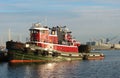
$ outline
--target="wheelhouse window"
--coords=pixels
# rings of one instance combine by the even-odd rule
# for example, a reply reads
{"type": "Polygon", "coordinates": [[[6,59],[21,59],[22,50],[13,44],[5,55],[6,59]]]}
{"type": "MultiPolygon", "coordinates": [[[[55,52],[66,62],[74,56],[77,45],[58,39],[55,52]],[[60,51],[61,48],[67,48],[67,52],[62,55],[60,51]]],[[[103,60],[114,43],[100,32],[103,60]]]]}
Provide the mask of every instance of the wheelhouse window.
{"type": "Polygon", "coordinates": [[[44,34],[45,33],[47,32],[44,30],[39,31],[44,34]]]}
{"type": "Polygon", "coordinates": [[[39,30],[32,30],[31,33],[35,33],[33,34],[39,33],[39,30]]]}

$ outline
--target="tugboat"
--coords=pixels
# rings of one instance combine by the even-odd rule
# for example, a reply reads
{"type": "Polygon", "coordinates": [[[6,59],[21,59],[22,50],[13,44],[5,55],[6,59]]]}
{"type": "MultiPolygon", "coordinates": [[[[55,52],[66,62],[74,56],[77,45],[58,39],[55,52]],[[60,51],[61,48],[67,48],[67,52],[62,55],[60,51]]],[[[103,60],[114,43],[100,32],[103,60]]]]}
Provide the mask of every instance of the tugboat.
{"type": "MultiPolygon", "coordinates": [[[[80,42],[79,42],[75,39],[72,37],[72,33],[66,26],[60,27],[62,26],[58,26],[50,28],[46,26],[43,26],[39,23],[34,23],[30,29],[29,28],[30,34],[30,39],[26,43],[16,42],[11,40],[6,42],[6,47],[8,51],[8,54],[10,62],[38,62],[45,61],[43,62],[56,61],[61,61],[76,60],[89,59],[89,58],[92,53],[90,53],[90,47],[87,45],[80,45],[80,42]]],[[[102,53],[98,53],[96,58],[104,58],[104,55],[102,53]]]]}

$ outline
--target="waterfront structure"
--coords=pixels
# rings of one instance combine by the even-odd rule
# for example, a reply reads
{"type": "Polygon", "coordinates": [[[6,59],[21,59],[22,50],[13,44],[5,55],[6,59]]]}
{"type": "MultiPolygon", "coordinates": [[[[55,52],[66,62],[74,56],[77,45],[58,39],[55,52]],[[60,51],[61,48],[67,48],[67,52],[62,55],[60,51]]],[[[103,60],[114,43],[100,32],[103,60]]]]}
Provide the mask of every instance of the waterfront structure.
{"type": "Polygon", "coordinates": [[[106,42],[100,41],[92,41],[90,42],[86,42],[87,45],[91,46],[91,49],[94,50],[105,50],[116,49],[120,49],[120,44],[116,43],[109,43],[107,40],[106,42]]]}

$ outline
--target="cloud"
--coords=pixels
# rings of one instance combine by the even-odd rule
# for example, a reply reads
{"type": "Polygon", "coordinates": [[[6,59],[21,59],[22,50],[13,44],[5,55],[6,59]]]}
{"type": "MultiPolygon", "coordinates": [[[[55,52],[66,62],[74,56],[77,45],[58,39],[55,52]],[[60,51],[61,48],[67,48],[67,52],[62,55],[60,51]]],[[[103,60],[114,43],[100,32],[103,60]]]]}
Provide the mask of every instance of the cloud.
{"type": "Polygon", "coordinates": [[[120,21],[119,23],[120,17],[120,7],[119,5],[120,1],[118,0],[76,0],[54,0],[50,1],[46,0],[40,1],[42,0],[24,0],[26,1],[20,0],[19,2],[15,0],[11,0],[13,1],[6,2],[6,1],[1,2],[2,6],[1,8],[0,6],[0,18],[1,16],[0,23],[1,28],[0,31],[2,32],[0,35],[5,34],[6,37],[7,35],[8,28],[11,28],[11,30],[14,36],[19,34],[20,33],[26,34],[24,36],[24,37],[29,36],[28,31],[29,27],[31,27],[32,23],[40,21],[42,24],[46,24],[44,20],[46,16],[48,20],[47,22],[47,25],[52,26],[61,25],[65,25],[73,31],[74,37],[78,38],[82,41],[87,41],[89,38],[94,37],[98,37],[103,36],[107,37],[110,34],[115,35],[119,33],[119,29],[120,21]],[[19,33],[16,33],[17,32],[19,33]]]}
{"type": "Polygon", "coordinates": [[[50,11],[56,11],[54,10],[58,11],[60,10],[62,11],[67,10],[74,9],[78,7],[91,6],[89,7],[98,5],[101,6],[110,6],[114,7],[112,6],[116,7],[114,6],[118,7],[120,5],[118,5],[120,2],[119,0],[98,0],[100,1],[96,0],[98,1],[94,0],[52,0],[50,1],[46,0],[40,1],[42,0],[24,0],[26,1],[22,0],[19,1],[13,0],[10,1],[0,1],[2,6],[3,5],[5,6],[1,7],[0,6],[0,10],[2,10],[2,12],[10,12],[8,11],[13,12],[11,11],[16,12],[14,11],[20,12],[24,12],[22,11],[27,12],[36,11],[36,12],[52,10],[50,11]]]}
{"type": "Polygon", "coordinates": [[[120,4],[120,0],[98,0],[100,1],[96,0],[98,1],[94,0],[90,0],[97,3],[107,3],[116,4],[120,4]]]}

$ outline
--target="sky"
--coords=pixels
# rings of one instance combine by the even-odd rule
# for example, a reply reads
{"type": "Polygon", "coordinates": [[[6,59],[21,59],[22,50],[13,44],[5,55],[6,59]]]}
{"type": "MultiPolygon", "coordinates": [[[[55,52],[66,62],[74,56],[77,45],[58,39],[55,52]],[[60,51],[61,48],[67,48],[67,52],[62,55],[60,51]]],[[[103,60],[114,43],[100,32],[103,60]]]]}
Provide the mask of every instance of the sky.
{"type": "Polygon", "coordinates": [[[72,32],[73,37],[75,38],[82,43],[84,43],[91,40],[96,40],[110,38],[119,37],[120,35],[120,0],[0,0],[0,44],[5,44],[2,42],[6,42],[8,39],[8,33],[9,29],[11,33],[11,38],[14,40],[19,40],[24,42],[27,39],[25,38],[29,38],[29,29],[32,25],[34,23],[39,22],[43,25],[48,25],[49,27],[58,26],[67,26],[72,32]],[[47,21],[44,20],[48,19],[47,20],[47,21]]]}

